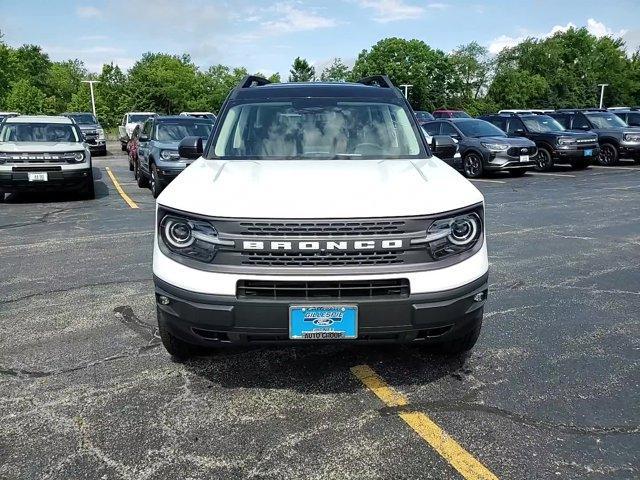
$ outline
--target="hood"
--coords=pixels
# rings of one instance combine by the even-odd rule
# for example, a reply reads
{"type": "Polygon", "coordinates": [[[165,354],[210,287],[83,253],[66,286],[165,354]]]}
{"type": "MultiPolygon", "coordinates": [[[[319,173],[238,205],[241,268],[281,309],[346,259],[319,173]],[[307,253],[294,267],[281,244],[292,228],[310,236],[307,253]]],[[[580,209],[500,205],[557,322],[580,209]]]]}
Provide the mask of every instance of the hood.
{"type": "Polygon", "coordinates": [[[158,204],[185,211],[215,217],[265,218],[364,218],[423,215],[440,213],[483,202],[483,196],[468,180],[436,157],[418,160],[346,160],[316,161],[280,160],[260,161],[238,160],[228,161],[199,159],[181,173],[163,192],[158,199],[158,204]]]}
{"type": "Polygon", "coordinates": [[[74,142],[2,142],[0,145],[0,151],[10,153],[20,152],[31,153],[48,153],[63,152],[84,151],[84,146],[82,143],[74,142]]]}
{"type": "Polygon", "coordinates": [[[153,142],[155,147],[162,149],[173,150],[177,151],[179,146],[180,141],[160,141],[154,140],[153,142]]]}

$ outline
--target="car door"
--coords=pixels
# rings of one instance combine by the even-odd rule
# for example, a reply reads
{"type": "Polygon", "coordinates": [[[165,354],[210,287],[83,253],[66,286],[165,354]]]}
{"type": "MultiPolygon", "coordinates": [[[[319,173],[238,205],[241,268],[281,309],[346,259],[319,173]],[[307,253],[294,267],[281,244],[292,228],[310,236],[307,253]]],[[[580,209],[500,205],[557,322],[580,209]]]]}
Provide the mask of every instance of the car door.
{"type": "Polygon", "coordinates": [[[511,137],[527,137],[527,135],[524,123],[517,117],[511,117],[507,119],[506,133],[511,137]]]}
{"type": "MultiPolygon", "coordinates": [[[[455,127],[451,124],[447,122],[437,122],[440,123],[440,135],[446,135],[452,137],[457,144],[460,141],[461,137],[459,133],[455,127]]],[[[452,155],[451,154],[450,158],[444,158],[443,160],[450,165],[454,167],[457,167],[461,165],[461,158],[457,158],[452,155]]]]}
{"type": "Polygon", "coordinates": [[[572,130],[580,130],[587,131],[593,129],[589,121],[585,115],[581,113],[578,113],[573,116],[572,121],[572,130]]]}
{"type": "Polygon", "coordinates": [[[153,123],[152,119],[148,119],[144,123],[140,134],[138,138],[138,151],[139,165],[146,176],[150,175],[148,161],[151,136],[153,127],[153,123]]]}

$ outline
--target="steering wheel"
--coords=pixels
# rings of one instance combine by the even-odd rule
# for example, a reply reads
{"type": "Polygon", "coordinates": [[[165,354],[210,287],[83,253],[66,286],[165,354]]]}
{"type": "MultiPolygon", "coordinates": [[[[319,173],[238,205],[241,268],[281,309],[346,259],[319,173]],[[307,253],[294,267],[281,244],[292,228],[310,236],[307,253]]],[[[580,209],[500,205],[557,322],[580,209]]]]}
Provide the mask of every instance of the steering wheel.
{"type": "Polygon", "coordinates": [[[366,143],[361,143],[355,146],[354,152],[361,153],[362,153],[361,150],[365,149],[365,153],[368,149],[370,153],[372,149],[373,150],[375,151],[371,153],[380,153],[381,149],[383,148],[379,145],[372,143],[364,142],[366,143]]]}

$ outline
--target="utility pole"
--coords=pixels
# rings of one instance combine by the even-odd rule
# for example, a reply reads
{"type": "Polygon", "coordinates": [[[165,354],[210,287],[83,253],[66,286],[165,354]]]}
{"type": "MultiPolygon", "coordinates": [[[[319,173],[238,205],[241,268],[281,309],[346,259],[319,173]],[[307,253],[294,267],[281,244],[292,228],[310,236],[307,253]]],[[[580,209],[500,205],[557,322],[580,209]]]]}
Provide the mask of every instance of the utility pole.
{"type": "Polygon", "coordinates": [[[602,109],[603,107],[603,101],[604,91],[605,87],[609,86],[609,84],[598,84],[599,87],[601,87],[600,101],[599,108],[602,109]]]}
{"type": "Polygon", "coordinates": [[[408,100],[408,89],[412,87],[414,85],[408,84],[401,84],[403,85],[399,85],[404,88],[404,95],[408,100]]]}
{"type": "Polygon", "coordinates": [[[94,117],[97,116],[96,113],[95,100],[94,93],[94,89],[93,87],[94,83],[100,83],[100,81],[94,80],[84,80],[83,83],[88,83],[90,87],[92,109],[94,117]]]}

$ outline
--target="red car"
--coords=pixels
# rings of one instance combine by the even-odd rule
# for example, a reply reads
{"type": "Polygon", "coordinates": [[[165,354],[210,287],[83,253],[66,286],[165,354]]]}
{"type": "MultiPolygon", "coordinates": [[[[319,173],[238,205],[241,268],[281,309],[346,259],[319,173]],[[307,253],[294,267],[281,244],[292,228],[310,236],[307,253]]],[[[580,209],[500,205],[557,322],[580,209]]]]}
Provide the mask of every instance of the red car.
{"type": "Polygon", "coordinates": [[[433,112],[433,116],[436,118],[472,118],[467,113],[461,110],[438,109],[433,112]]]}

